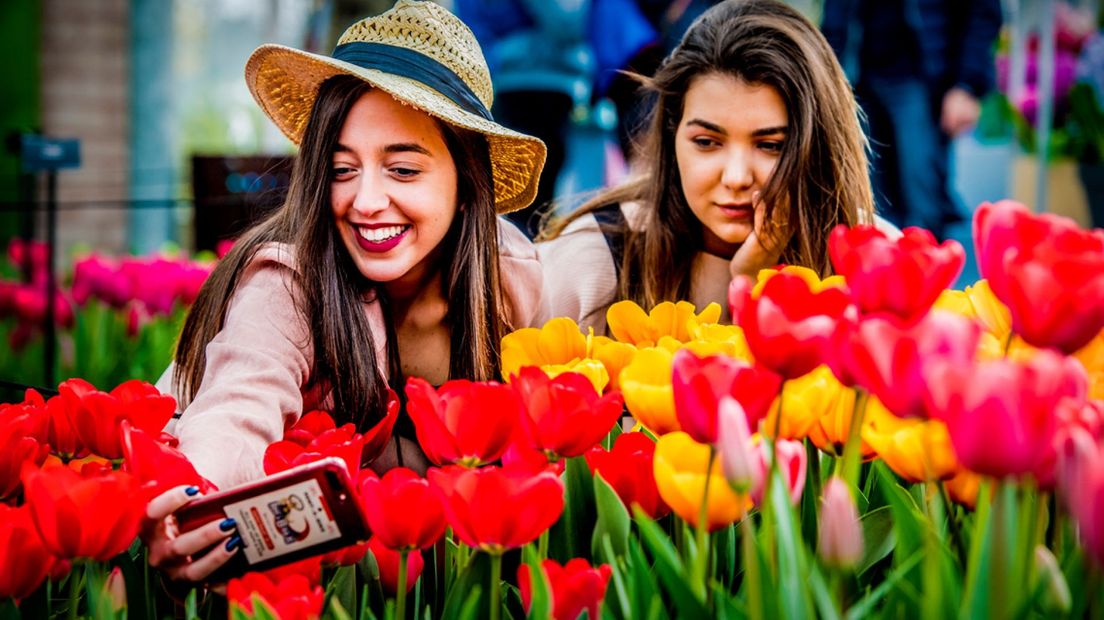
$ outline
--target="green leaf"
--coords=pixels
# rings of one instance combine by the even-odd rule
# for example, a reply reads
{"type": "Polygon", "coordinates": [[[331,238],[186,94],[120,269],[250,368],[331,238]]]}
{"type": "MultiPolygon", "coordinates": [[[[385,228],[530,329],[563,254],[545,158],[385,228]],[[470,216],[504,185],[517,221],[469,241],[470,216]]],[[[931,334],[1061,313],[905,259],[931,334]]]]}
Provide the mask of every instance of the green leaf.
{"type": "Polygon", "coordinates": [[[989,489],[990,485],[984,481],[979,490],[975,518],[975,531],[972,538],[967,567],[966,586],[963,598],[962,615],[968,617],[989,617],[990,583],[992,548],[993,543],[990,524],[991,505],[989,489]]]}
{"type": "Polygon", "coordinates": [[[892,552],[896,544],[896,540],[892,509],[888,506],[882,506],[863,515],[860,519],[864,544],[864,554],[859,564],[857,573],[861,575],[892,552]]]}
{"type": "Polygon", "coordinates": [[[788,617],[803,619],[813,616],[809,590],[806,586],[808,563],[798,524],[787,485],[779,472],[770,476],[770,491],[771,510],[775,517],[773,523],[776,528],[775,540],[777,547],[779,582],[779,592],[783,605],[783,614],[788,617]]]}
{"type": "Polygon", "coordinates": [[[573,457],[566,460],[564,477],[565,491],[565,504],[562,516],[553,526],[550,535],[549,556],[564,564],[575,556],[590,560],[590,541],[596,519],[594,490],[591,474],[583,457],[573,457]]]}
{"type": "Polygon", "coordinates": [[[449,590],[442,615],[443,618],[463,618],[472,616],[465,615],[470,606],[475,606],[471,613],[481,612],[481,616],[485,617],[489,615],[488,601],[478,594],[487,590],[486,585],[490,583],[491,569],[491,556],[484,552],[477,552],[470,558],[466,567],[461,571],[453,585],[449,590]]]}
{"type": "Polygon", "coordinates": [[[655,569],[661,583],[671,598],[678,616],[696,618],[702,618],[709,615],[704,602],[698,599],[691,589],[686,572],[671,541],[655,523],[639,509],[635,507],[634,514],[642,540],[655,559],[655,569]]]}
{"type": "Polygon", "coordinates": [[[463,604],[458,613],[455,617],[459,620],[475,620],[488,617],[488,610],[485,605],[481,604],[482,594],[482,589],[479,585],[475,585],[464,600],[463,604]]]}
{"type": "Polygon", "coordinates": [[[914,570],[919,564],[923,557],[923,549],[917,551],[914,555],[902,562],[889,574],[885,580],[850,607],[845,616],[845,620],[855,620],[866,617],[871,613],[886,594],[898,585],[910,571],[914,570]]]}
{"type": "Polygon", "coordinates": [[[597,521],[591,540],[591,552],[593,557],[607,563],[613,563],[617,557],[623,557],[627,552],[628,542],[631,526],[631,521],[627,510],[614,490],[600,475],[593,476],[593,487],[597,516],[597,521]],[[603,538],[607,538],[613,555],[608,558],[603,550],[603,538]]]}
{"type": "Polygon", "coordinates": [[[340,566],[335,571],[326,587],[326,597],[330,600],[331,606],[335,599],[339,601],[343,610],[356,609],[356,568],[353,566],[340,566]]]}
{"type": "Polygon", "coordinates": [[[524,562],[529,568],[531,601],[527,617],[534,618],[545,618],[550,617],[552,609],[552,602],[550,585],[544,572],[540,558],[534,546],[530,544],[525,546],[522,551],[524,562]]]}
{"type": "Polygon", "coordinates": [[[663,611],[663,602],[660,593],[660,589],[651,565],[645,556],[641,543],[635,538],[631,538],[629,545],[629,553],[626,562],[626,567],[630,578],[632,602],[632,617],[637,618],[650,618],[657,617],[663,611]]]}
{"type": "Polygon", "coordinates": [[[331,597],[329,603],[329,612],[335,620],[352,620],[351,617],[342,604],[338,597],[331,597]]]}
{"type": "Polygon", "coordinates": [[[809,582],[816,608],[818,617],[828,620],[838,620],[840,617],[831,593],[819,567],[815,564],[813,564],[809,573],[809,582]]]}

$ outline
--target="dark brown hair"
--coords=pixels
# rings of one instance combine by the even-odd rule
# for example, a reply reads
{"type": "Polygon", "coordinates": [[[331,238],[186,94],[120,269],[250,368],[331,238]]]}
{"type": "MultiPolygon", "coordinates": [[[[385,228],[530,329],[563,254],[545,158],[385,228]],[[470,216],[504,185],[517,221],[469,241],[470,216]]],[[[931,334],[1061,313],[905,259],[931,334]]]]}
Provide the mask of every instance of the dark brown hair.
{"type": "MultiPolygon", "coordinates": [[[[332,155],[349,109],[372,86],[354,77],[341,75],[326,80],[319,89],[293,170],[288,196],[282,207],[243,235],[207,279],[185,323],[176,349],[174,383],[187,404],[196,394],[206,371],[206,346],[223,327],[224,317],[240,275],[264,244],[276,242],[293,246],[297,265],[291,292],[298,312],[309,330],[313,355],[310,383],[328,387],[333,399],[333,417],[338,423],[355,422],[362,431],[383,418],[387,386],[377,369],[375,338],[362,305],[366,295],[375,295],[383,305],[388,331],[388,366],[392,387],[401,388],[403,380],[393,325],[384,288],[364,278],[355,265],[339,235],[331,207],[332,155]]],[[[450,331],[450,377],[489,380],[498,376],[499,362],[497,344],[508,326],[499,298],[498,234],[488,144],[481,134],[438,122],[458,174],[457,198],[460,208],[439,249],[442,293],[449,303],[446,320],[450,331]]]]}
{"type": "Polygon", "coordinates": [[[643,207],[641,223],[624,229],[624,251],[617,295],[649,308],[660,302],[689,299],[692,261],[703,246],[702,225],[690,209],[682,192],[675,148],[675,134],[683,115],[685,95],[696,78],[711,74],[729,75],[750,84],[771,86],[783,98],[789,118],[788,132],[779,161],[762,194],[769,215],[779,205],[788,205],[788,226],[793,233],[781,256],[782,263],[804,265],[826,276],[832,270],[827,254],[827,235],[836,224],[873,220],[873,201],[867,168],[867,144],[861,129],[859,111],[849,85],[831,49],[816,27],[794,9],[777,0],[727,0],[708,10],[689,29],[679,46],[668,56],[652,78],[636,77],[658,97],[649,126],[637,149],[636,164],[640,170],[630,181],[598,194],[565,220],[551,223],[544,237],[557,237],[572,220],[607,205],[638,201],[643,207]]]}

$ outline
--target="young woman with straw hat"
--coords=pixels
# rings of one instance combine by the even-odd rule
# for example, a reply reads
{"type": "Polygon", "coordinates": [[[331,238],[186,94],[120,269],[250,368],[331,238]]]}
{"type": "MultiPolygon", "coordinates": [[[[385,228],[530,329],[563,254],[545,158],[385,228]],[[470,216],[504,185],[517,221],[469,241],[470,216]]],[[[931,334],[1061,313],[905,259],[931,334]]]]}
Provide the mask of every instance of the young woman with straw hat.
{"type": "MultiPolygon", "coordinates": [[[[486,381],[499,377],[498,342],[509,329],[528,326],[535,320],[542,276],[533,246],[511,225],[496,216],[528,205],[534,197],[546,150],[539,140],[503,128],[490,118],[491,82],[482,54],[468,27],[434,2],[400,0],[390,11],[356,23],[344,33],[331,57],[274,45],[258,47],[246,65],[246,79],[261,108],[299,148],[287,201],[278,211],[243,235],[210,276],[183,328],[169,387],[185,407],[173,430],[198,472],[224,489],[263,474],[262,455],[302,413],[317,407],[331,411],[338,423],[352,422],[365,431],[384,417],[389,383],[399,393],[405,376],[418,375],[437,385],[452,377],[486,381]]],[[[157,528],[148,535],[150,562],[175,580],[200,581],[238,550],[236,536],[193,563],[188,557],[232,534],[213,524],[176,537],[171,513],[192,499],[182,486],[154,499],[148,511],[157,528]]],[[[416,468],[426,466],[416,442],[398,437],[380,459],[416,468]]]]}
{"type": "Polygon", "coordinates": [[[801,265],[826,275],[829,269],[827,238],[834,225],[875,220],[864,138],[854,97],[833,52],[815,26],[792,8],[777,0],[727,0],[705,12],[644,86],[657,95],[657,103],[634,164],[639,170],[626,183],[602,192],[564,220],[550,223],[538,250],[545,268],[544,319],[566,315],[601,333],[606,329],[605,310],[616,300],[629,299],[648,309],[661,301],[690,300],[700,307],[712,302],[725,303],[728,284],[735,275],[752,275],[780,263],[801,265]]]}

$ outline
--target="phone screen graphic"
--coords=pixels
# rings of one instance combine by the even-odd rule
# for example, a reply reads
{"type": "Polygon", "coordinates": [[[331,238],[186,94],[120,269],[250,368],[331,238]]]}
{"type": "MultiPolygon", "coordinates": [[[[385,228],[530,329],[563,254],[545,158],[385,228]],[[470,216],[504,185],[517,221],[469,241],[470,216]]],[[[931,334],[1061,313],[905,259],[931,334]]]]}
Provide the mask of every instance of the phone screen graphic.
{"type": "Polygon", "coordinates": [[[227,504],[224,508],[225,516],[236,519],[243,544],[243,551],[249,563],[253,564],[274,558],[342,536],[317,479],[312,478],[298,483],[240,501],[227,504]]]}

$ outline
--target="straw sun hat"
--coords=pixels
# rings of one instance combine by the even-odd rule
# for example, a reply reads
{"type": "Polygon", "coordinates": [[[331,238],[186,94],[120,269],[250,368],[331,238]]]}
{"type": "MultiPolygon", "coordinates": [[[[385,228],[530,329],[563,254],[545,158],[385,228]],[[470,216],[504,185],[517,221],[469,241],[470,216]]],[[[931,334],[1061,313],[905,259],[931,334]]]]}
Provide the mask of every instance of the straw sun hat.
{"type": "Polygon", "coordinates": [[[321,82],[340,73],[358,77],[392,96],[446,122],[484,134],[488,141],[493,174],[496,209],[502,214],[528,206],[534,198],[547,151],[541,140],[516,132],[494,122],[489,111],[493,98],[492,83],[484,57],[470,29],[444,8],[428,0],[399,0],[393,8],[378,16],[361,20],[345,30],[332,56],[314,54],[275,44],[261,45],[248,60],[245,71],[247,84],[262,109],[293,142],[299,144],[321,82]]]}

